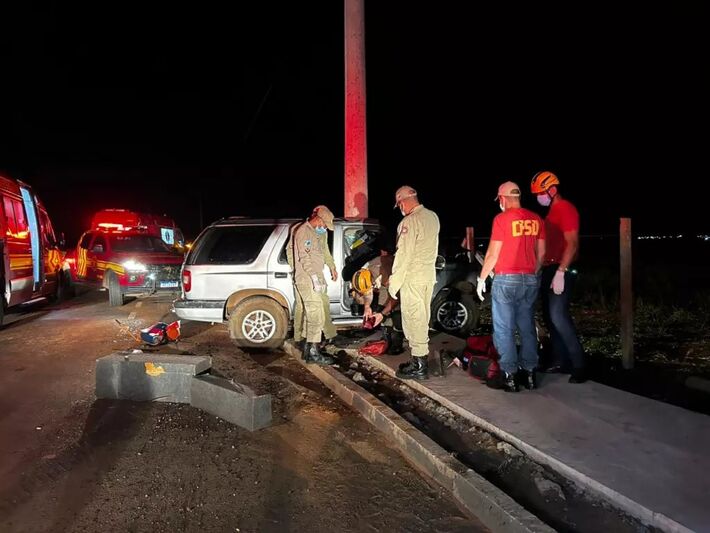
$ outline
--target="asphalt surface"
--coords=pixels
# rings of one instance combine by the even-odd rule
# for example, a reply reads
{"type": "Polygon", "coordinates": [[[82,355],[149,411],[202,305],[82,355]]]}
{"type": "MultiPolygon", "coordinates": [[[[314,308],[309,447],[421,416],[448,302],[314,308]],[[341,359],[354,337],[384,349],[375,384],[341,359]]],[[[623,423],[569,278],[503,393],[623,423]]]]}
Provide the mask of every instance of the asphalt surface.
{"type": "Polygon", "coordinates": [[[139,298],[119,308],[109,308],[106,293],[90,292],[59,305],[40,305],[8,316],[0,340],[0,531],[441,531],[484,531],[482,524],[456,506],[450,494],[419,476],[370,426],[331,395],[329,390],[282,351],[246,353],[233,346],[223,325],[184,323],[182,342],[162,347],[159,351],[213,356],[213,371],[273,395],[274,426],[251,433],[187,405],[94,400],[94,363],[97,358],[117,350],[141,347],[115,322],[116,318],[132,332],[161,320],[171,321],[170,296],[139,298]]]}

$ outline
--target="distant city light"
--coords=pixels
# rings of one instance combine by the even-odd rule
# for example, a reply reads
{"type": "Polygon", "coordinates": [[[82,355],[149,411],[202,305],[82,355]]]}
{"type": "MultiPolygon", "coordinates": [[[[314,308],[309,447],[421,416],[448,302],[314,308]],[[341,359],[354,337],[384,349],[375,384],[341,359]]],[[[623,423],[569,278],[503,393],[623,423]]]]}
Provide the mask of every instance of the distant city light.
{"type": "MultiPolygon", "coordinates": [[[[636,240],[656,240],[677,239],[681,239],[685,238],[683,234],[678,234],[676,235],[642,235],[636,236],[636,240]]],[[[704,234],[699,234],[695,236],[698,239],[705,241],[710,241],[710,235],[704,234]]]]}

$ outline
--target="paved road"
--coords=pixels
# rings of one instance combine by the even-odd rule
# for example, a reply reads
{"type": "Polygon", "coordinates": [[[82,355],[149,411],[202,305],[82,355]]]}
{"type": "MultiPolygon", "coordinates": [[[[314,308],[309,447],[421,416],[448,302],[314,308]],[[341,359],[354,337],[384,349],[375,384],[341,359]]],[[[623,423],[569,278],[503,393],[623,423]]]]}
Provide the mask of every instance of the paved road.
{"type": "Polygon", "coordinates": [[[282,352],[246,353],[233,347],[224,326],[192,323],[183,326],[184,342],[161,350],[213,356],[213,370],[273,395],[275,424],[252,434],[186,405],[94,401],[94,360],[117,349],[134,348],[137,344],[116,325],[116,318],[135,330],[163,319],[172,320],[168,297],[137,299],[120,308],[109,308],[105,293],[90,292],[59,306],[45,306],[7,317],[9,324],[0,330],[0,522],[0,531],[399,531],[484,531],[480,522],[460,510],[446,492],[424,480],[359,417],[337,401],[323,385],[282,352]]]}

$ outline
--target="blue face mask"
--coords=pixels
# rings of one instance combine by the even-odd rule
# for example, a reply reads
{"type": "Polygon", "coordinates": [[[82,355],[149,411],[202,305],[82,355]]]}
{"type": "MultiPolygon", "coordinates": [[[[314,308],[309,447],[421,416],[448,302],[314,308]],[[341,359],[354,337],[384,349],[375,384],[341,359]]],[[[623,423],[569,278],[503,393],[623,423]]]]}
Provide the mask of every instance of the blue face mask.
{"type": "Polygon", "coordinates": [[[328,230],[324,227],[317,227],[316,226],[315,231],[318,235],[322,235],[326,233],[327,231],[328,230]]]}

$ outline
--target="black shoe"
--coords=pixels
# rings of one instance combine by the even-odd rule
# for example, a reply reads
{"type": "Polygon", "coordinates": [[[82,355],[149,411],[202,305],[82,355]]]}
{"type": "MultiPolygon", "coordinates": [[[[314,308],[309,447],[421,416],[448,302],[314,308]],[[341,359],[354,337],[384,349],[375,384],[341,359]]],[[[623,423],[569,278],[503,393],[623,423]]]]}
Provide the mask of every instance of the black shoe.
{"type": "Polygon", "coordinates": [[[565,373],[561,365],[555,365],[539,371],[550,374],[561,373],[565,373]]]}
{"type": "Polygon", "coordinates": [[[332,365],[335,363],[335,359],[331,356],[320,352],[319,348],[317,343],[306,343],[303,354],[303,358],[307,364],[312,363],[323,365],[332,365]]]}
{"type": "Polygon", "coordinates": [[[415,357],[413,356],[408,363],[402,364],[396,374],[397,377],[403,379],[409,379],[424,380],[428,379],[428,360],[426,356],[422,357],[415,357]]]}
{"type": "Polygon", "coordinates": [[[531,371],[525,371],[525,377],[523,381],[523,386],[528,390],[533,390],[537,388],[536,369],[531,371]]]}
{"type": "Polygon", "coordinates": [[[583,370],[578,370],[573,370],[568,382],[574,384],[580,384],[586,382],[588,378],[586,374],[583,370]]]}
{"type": "Polygon", "coordinates": [[[519,388],[515,378],[515,374],[504,373],[503,389],[507,392],[519,392],[519,388]]]}
{"type": "Polygon", "coordinates": [[[404,338],[402,332],[395,331],[392,327],[385,327],[384,338],[388,344],[388,348],[386,352],[387,355],[392,355],[394,356],[399,355],[404,352],[403,342],[404,338]]]}

